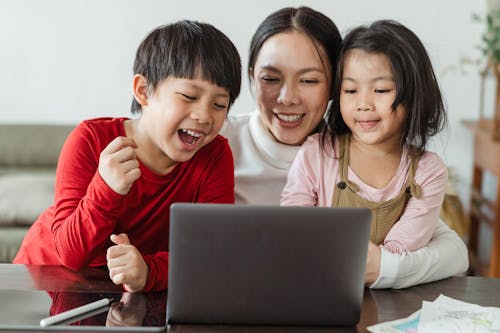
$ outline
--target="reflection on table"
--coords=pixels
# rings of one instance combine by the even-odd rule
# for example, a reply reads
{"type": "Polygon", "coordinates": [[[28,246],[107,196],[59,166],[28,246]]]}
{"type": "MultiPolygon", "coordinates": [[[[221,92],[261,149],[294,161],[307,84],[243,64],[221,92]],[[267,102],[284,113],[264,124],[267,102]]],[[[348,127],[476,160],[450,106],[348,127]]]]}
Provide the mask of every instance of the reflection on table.
{"type": "MultiPolygon", "coordinates": [[[[241,332],[247,333],[268,332],[272,333],[291,332],[327,333],[332,332],[368,332],[365,327],[378,323],[406,317],[421,308],[423,300],[432,301],[442,293],[450,297],[467,302],[487,306],[500,307],[500,279],[495,279],[479,277],[454,277],[448,279],[400,290],[374,290],[366,289],[364,294],[360,321],[356,327],[345,328],[315,327],[289,327],[255,326],[199,325],[173,325],[169,328],[169,332],[195,333],[202,332],[241,332]]],[[[120,293],[124,292],[119,286],[115,286],[109,279],[107,270],[102,269],[88,268],[75,272],[60,266],[43,266],[0,264],[0,289],[41,290],[65,292],[120,293]]],[[[121,313],[114,313],[105,319],[116,323],[140,320],[140,314],[136,317],[128,317],[127,310],[124,306],[121,313]]],[[[124,296],[123,302],[141,302],[141,295],[137,297],[124,296]]],[[[156,297],[150,293],[145,293],[142,297],[156,297]]]]}

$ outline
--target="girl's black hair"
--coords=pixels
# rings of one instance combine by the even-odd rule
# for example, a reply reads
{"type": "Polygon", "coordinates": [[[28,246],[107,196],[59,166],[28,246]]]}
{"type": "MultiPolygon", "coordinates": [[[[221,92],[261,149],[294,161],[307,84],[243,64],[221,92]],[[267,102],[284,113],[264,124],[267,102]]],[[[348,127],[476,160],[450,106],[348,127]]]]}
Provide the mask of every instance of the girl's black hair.
{"type": "MultiPolygon", "coordinates": [[[[227,36],[210,24],[187,20],[183,20],[174,23],[161,26],[153,30],[142,42],[138,48],[136,55],[133,69],[135,74],[142,74],[148,81],[148,91],[153,92],[161,82],[170,77],[193,79],[199,75],[203,79],[228,90],[230,96],[229,107],[239,95],[241,83],[241,61],[237,49],[227,36]]],[[[132,113],[141,113],[141,105],[133,98],[131,109],[132,113]]]]}
{"type": "MultiPolygon", "coordinates": [[[[341,36],[338,29],[332,20],[323,14],[308,7],[303,6],[298,8],[288,7],[280,9],[270,14],[258,27],[252,38],[249,51],[249,58],[247,71],[250,83],[252,79],[250,74],[254,67],[263,44],[271,37],[279,33],[293,31],[297,31],[305,34],[312,40],[317,49],[318,45],[323,48],[328,58],[329,64],[333,72],[329,73],[333,78],[338,57],[339,49],[341,40],[341,36]]],[[[318,48],[317,50],[325,70],[328,69],[318,48]]],[[[330,98],[333,92],[330,91],[330,98]]]]}
{"type": "Polygon", "coordinates": [[[423,45],[417,36],[410,30],[401,24],[391,20],[379,20],[368,26],[361,26],[348,33],[342,43],[335,78],[333,100],[327,112],[327,123],[321,127],[321,141],[324,148],[326,139],[329,136],[333,147],[335,137],[350,132],[341,115],[339,102],[344,62],[350,50],[357,49],[369,53],[385,54],[389,59],[396,87],[396,97],[392,105],[394,111],[398,105],[403,105],[406,111],[406,120],[402,130],[401,143],[411,145],[416,153],[422,153],[425,149],[428,139],[442,130],[446,123],[446,113],[440,89],[428,55],[423,45]]]}

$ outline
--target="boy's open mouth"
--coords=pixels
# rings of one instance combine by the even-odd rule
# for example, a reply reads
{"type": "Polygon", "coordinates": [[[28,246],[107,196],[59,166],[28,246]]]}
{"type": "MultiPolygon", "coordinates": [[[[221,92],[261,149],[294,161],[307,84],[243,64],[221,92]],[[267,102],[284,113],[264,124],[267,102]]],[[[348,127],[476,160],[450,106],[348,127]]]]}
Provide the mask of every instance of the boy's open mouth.
{"type": "Polygon", "coordinates": [[[191,145],[195,144],[199,139],[199,138],[203,136],[203,133],[187,129],[179,129],[178,132],[179,137],[183,143],[191,145]]]}

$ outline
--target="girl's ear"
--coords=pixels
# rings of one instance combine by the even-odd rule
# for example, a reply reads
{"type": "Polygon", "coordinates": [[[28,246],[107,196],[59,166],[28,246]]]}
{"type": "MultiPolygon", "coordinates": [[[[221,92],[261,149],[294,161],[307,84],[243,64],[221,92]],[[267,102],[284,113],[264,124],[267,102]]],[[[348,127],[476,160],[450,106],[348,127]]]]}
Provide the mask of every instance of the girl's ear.
{"type": "Polygon", "coordinates": [[[142,75],[140,74],[135,74],[133,78],[133,94],[136,101],[142,106],[146,106],[148,103],[148,82],[146,78],[142,75]]]}

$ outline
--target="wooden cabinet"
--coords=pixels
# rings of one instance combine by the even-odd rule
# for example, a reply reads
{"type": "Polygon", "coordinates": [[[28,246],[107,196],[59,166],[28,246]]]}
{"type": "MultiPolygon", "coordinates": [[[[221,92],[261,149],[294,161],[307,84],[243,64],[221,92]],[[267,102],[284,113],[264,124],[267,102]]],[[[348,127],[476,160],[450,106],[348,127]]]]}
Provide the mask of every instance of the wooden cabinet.
{"type": "Polygon", "coordinates": [[[495,133],[497,130],[495,120],[490,120],[482,119],[478,121],[464,121],[464,124],[474,133],[474,157],[471,201],[470,210],[470,218],[469,239],[468,243],[470,262],[470,269],[472,274],[500,278],[500,140],[495,139],[495,133]],[[486,228],[490,230],[492,234],[492,238],[491,253],[489,262],[485,263],[478,260],[478,249],[480,232],[480,228],[486,228]],[[486,171],[490,173],[495,177],[496,185],[496,196],[494,200],[485,198],[482,190],[483,182],[483,176],[486,171]]]}

